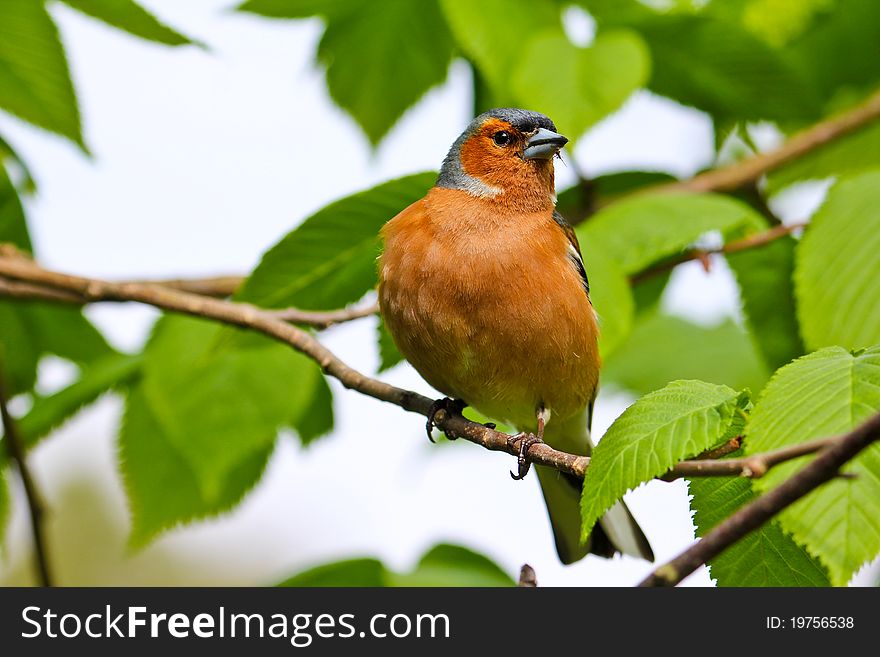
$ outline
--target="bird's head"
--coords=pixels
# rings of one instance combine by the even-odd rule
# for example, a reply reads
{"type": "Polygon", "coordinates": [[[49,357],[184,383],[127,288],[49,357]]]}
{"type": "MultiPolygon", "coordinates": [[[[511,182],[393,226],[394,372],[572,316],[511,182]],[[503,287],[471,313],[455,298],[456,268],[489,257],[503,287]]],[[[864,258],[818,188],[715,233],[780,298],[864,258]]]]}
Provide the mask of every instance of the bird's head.
{"type": "Polygon", "coordinates": [[[533,111],[511,108],[502,108],[488,111],[476,117],[453,144],[442,165],[436,186],[462,190],[476,197],[496,200],[506,205],[527,209],[534,209],[555,203],[553,158],[569,140],[556,132],[555,124],[546,116],[533,111]]]}

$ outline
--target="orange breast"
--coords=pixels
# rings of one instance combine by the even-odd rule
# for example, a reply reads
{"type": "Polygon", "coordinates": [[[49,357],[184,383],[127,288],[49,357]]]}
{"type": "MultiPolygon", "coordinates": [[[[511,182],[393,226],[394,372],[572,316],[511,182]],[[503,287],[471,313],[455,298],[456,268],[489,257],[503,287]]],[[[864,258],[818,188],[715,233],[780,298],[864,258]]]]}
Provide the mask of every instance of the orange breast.
{"type": "Polygon", "coordinates": [[[383,318],[400,351],[430,385],[444,394],[461,399],[488,416],[527,430],[534,426],[535,409],[542,404],[550,408],[554,418],[563,419],[579,413],[595,397],[599,367],[596,318],[577,271],[569,258],[569,241],[548,212],[508,216],[493,210],[493,206],[457,190],[434,188],[427,197],[406,209],[382,228],[385,247],[379,266],[379,298],[383,318]]]}

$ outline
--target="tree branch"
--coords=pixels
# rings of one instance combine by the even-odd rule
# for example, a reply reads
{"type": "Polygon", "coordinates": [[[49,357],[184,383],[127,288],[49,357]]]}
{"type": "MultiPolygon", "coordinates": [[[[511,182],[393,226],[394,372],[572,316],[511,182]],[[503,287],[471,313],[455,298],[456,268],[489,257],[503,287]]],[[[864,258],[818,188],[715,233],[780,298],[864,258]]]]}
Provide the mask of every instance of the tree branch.
{"type": "Polygon", "coordinates": [[[842,114],[816,124],[794,135],[777,149],[756,155],[728,166],[701,173],[689,180],[664,184],[648,187],[637,193],[704,192],[716,192],[733,191],[759,179],[763,175],[784,165],[839,138],[849,134],[880,118],[880,93],[876,93],[861,104],[842,114]]]}
{"type": "Polygon", "coordinates": [[[672,470],[661,477],[665,482],[684,477],[737,476],[751,478],[759,478],[765,475],[771,468],[784,462],[820,451],[831,443],[831,439],[821,438],[767,452],[734,459],[713,460],[718,458],[719,450],[712,450],[701,458],[681,462],[672,470]]]}
{"type": "Polygon", "coordinates": [[[24,300],[36,300],[78,305],[88,303],[85,298],[78,294],[53,289],[38,285],[0,278],[0,297],[24,300]]]}
{"type": "Polygon", "coordinates": [[[5,371],[2,355],[0,353],[0,413],[6,446],[10,456],[17,466],[24,490],[29,510],[30,521],[34,545],[35,558],[40,585],[44,587],[52,586],[45,534],[43,523],[44,510],[38,490],[31,472],[27,464],[22,441],[18,428],[8,409],[8,403],[9,395],[6,388],[5,371]]]}
{"type": "Polygon", "coordinates": [[[519,587],[526,587],[533,588],[538,586],[535,570],[528,564],[524,564],[521,566],[519,578],[517,585],[519,587]]]}
{"type": "Polygon", "coordinates": [[[880,412],[850,432],[836,438],[828,439],[817,456],[806,466],[782,484],[743,507],[719,524],[687,550],[671,561],[656,569],[638,585],[644,587],[665,586],[675,586],[699,567],[712,559],[750,532],[755,530],[781,511],[825,483],[839,475],[840,468],[875,441],[880,440],[880,412]]]}
{"type": "Polygon", "coordinates": [[[377,302],[362,307],[347,308],[328,311],[306,311],[294,308],[267,311],[277,318],[291,323],[308,325],[320,329],[324,329],[334,325],[370,316],[379,313],[379,308],[377,302]]]}
{"type": "MultiPolygon", "coordinates": [[[[311,335],[278,317],[276,311],[262,309],[249,304],[211,298],[150,283],[117,283],[68,275],[44,269],[22,255],[0,250],[0,275],[22,286],[31,286],[63,295],[72,294],[86,302],[121,301],[135,301],[169,311],[205,318],[256,331],[290,346],[316,361],[325,373],[339,380],[345,387],[427,417],[431,411],[433,400],[414,392],[402,389],[366,376],[345,364],[311,335]]],[[[759,476],[778,463],[800,456],[810,451],[786,450],[717,462],[710,460],[727,454],[740,446],[737,438],[695,460],[681,462],[660,478],[670,480],[685,476],[759,476]]],[[[440,408],[434,415],[433,422],[452,439],[462,438],[491,450],[517,455],[522,436],[513,437],[440,408]]],[[[544,443],[535,443],[528,449],[527,458],[531,463],[547,466],[580,478],[584,477],[591,458],[557,450],[544,443]]],[[[366,308],[361,311],[338,311],[353,313],[366,313],[366,308]]]]}
{"type": "MultiPolygon", "coordinates": [[[[378,312],[378,305],[374,303],[367,306],[326,311],[309,311],[292,308],[264,311],[268,314],[282,321],[309,326],[319,329],[325,329],[334,325],[370,316],[378,312]]],[[[38,300],[82,306],[96,300],[74,291],[53,288],[49,286],[0,277],[0,297],[12,298],[22,300],[38,300]]],[[[207,297],[215,297],[221,289],[220,285],[213,287],[205,281],[226,279],[204,279],[197,281],[184,281],[176,279],[157,283],[130,281],[118,285],[155,286],[189,292],[184,288],[203,289],[207,292],[190,292],[207,297]]],[[[103,299],[102,301],[126,302],[130,299],[103,299]]]]}

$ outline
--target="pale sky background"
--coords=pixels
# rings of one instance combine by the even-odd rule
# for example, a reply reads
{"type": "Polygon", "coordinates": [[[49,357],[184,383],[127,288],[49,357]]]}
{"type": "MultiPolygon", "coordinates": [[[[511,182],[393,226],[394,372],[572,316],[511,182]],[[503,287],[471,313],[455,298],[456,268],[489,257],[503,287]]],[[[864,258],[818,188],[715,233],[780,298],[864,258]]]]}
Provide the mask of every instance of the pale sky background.
{"type": "MultiPolygon", "coordinates": [[[[353,121],[331,103],[312,56],[322,29],[320,21],[273,21],[228,11],[230,0],[141,0],[143,4],[174,27],[209,44],[210,50],[164,47],[131,37],[61,6],[53,7],[67,49],[93,159],[89,160],[69,143],[0,114],[0,131],[31,165],[40,193],[25,202],[37,251],[45,265],[78,274],[112,278],[192,276],[247,272],[264,251],[309,214],[335,199],[397,176],[438,167],[450,144],[470,119],[470,79],[465,65],[453,64],[446,84],[431,91],[394,129],[375,154],[353,121]]],[[[377,556],[397,570],[409,569],[434,542],[452,541],[487,554],[514,576],[524,561],[535,567],[540,585],[633,585],[651,570],[648,563],[629,558],[588,558],[568,568],[559,564],[535,475],[516,483],[507,475],[515,460],[462,442],[440,447],[428,444],[420,417],[343,389],[334,383],[336,432],[306,450],[288,436],[281,439],[264,478],[233,513],[172,531],[136,554],[125,550],[128,518],[115,458],[115,437],[123,404],[110,395],[66,425],[34,452],[31,461],[49,509],[49,536],[56,579],[64,585],[268,585],[315,564],[357,556],[377,556]]],[[[630,168],[657,169],[688,176],[711,162],[713,132],[707,116],[641,92],[579,143],[574,156],[588,175],[630,168]]],[[[626,498],[650,539],[659,563],[674,556],[694,540],[685,483],[651,482],[626,498]]],[[[737,289],[723,263],[707,276],[698,265],[678,268],[664,301],[668,310],[705,323],[738,314],[737,289]]],[[[118,348],[138,349],[158,313],[134,304],[94,306],[87,312],[118,348]]],[[[323,332],[323,342],[352,366],[372,375],[376,369],[375,320],[369,319],[323,332]]],[[[30,582],[29,533],[21,491],[15,490],[18,502],[0,563],[0,585],[30,582]]],[[[601,396],[593,428],[599,436],[632,400],[624,395],[601,396]]],[[[407,364],[382,376],[389,382],[437,397],[407,364]]],[[[41,387],[48,391],[70,379],[70,367],[54,361],[42,369],[41,387]]],[[[795,219],[822,197],[815,189],[781,205],[780,211],[795,219]]],[[[708,585],[705,568],[686,580],[687,585],[708,585]]],[[[571,183],[572,171],[558,167],[560,186],[571,183]]],[[[574,30],[589,33],[589,22],[574,19],[574,30]]]]}

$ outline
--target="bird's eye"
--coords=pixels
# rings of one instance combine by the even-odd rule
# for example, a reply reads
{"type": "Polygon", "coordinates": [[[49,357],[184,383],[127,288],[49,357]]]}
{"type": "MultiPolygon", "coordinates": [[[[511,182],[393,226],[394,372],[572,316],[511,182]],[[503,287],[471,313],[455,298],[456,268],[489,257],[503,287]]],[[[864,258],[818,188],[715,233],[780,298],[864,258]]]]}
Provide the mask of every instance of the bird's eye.
{"type": "Polygon", "coordinates": [[[499,131],[492,136],[493,140],[495,144],[502,147],[508,145],[511,141],[511,136],[509,132],[503,131],[499,131]]]}

